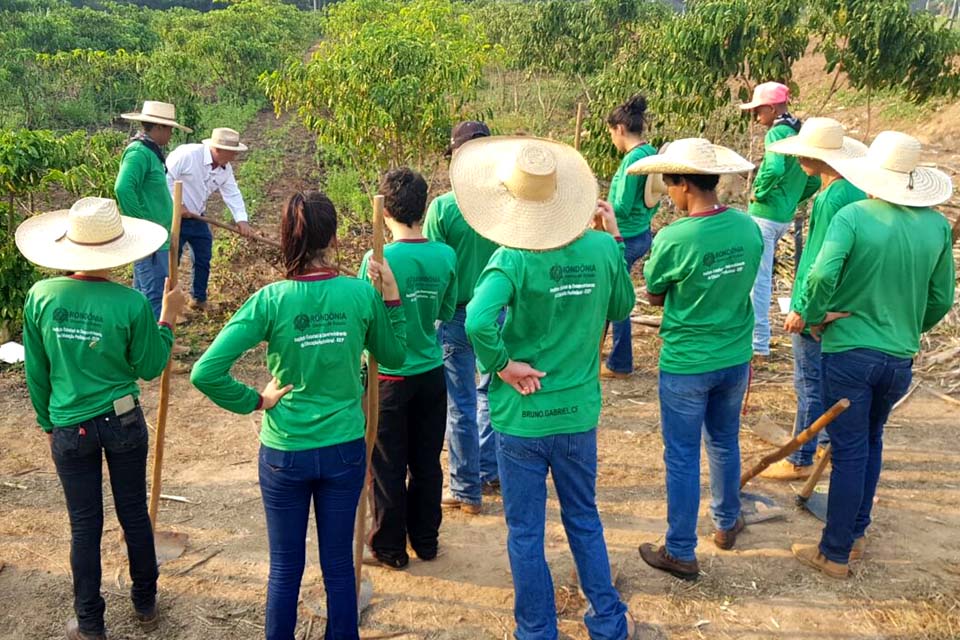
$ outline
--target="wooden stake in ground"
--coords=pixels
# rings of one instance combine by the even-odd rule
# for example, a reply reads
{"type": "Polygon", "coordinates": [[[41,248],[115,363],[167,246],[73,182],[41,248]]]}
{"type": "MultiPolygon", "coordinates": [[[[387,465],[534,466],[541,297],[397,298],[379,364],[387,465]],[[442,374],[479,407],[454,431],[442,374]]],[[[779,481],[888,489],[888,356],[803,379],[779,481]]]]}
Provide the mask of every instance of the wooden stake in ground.
{"type": "Polygon", "coordinates": [[[583,104],[578,102],[577,106],[576,121],[574,141],[574,148],[579,151],[581,146],[582,129],[583,119],[583,104]]]}
{"type": "MultiPolygon", "coordinates": [[[[371,352],[368,356],[367,387],[365,398],[366,424],[365,440],[366,444],[366,473],[357,512],[355,528],[355,548],[354,552],[355,568],[355,580],[358,599],[360,595],[362,566],[366,531],[366,518],[368,497],[371,480],[371,459],[376,440],[379,420],[379,394],[378,363],[371,352]]],[[[383,226],[384,197],[378,194],[373,200],[373,258],[379,262],[383,262],[384,232],[383,226]]],[[[382,295],[382,282],[378,281],[373,284],[382,295]]]]}
{"type": "MultiPolygon", "coordinates": [[[[149,509],[149,515],[154,534],[158,561],[168,560],[178,557],[182,554],[187,542],[186,533],[158,532],[156,528],[160,496],[162,487],[162,470],[164,450],[165,431],[168,414],[170,387],[170,379],[173,359],[171,354],[166,367],[161,376],[159,405],[157,418],[149,509]]],[[[171,289],[177,286],[178,278],[178,257],[179,241],[182,213],[182,182],[177,180],[174,184],[174,204],[169,253],[169,285],[171,289]]]]}

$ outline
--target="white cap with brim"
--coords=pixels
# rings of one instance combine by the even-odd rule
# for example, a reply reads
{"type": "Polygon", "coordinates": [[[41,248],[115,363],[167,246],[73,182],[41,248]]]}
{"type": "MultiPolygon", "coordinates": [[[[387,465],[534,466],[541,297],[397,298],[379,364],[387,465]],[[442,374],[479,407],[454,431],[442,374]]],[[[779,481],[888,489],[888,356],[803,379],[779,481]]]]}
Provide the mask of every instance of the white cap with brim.
{"type": "Polygon", "coordinates": [[[68,210],[59,210],[31,217],[19,225],[15,235],[15,242],[21,253],[32,263],[49,269],[67,271],[94,271],[114,268],[137,261],[155,252],[167,241],[168,233],[162,226],[149,221],[120,215],[115,201],[111,199],[90,197],[80,199],[68,210]]]}
{"type": "Polygon", "coordinates": [[[913,207],[930,207],[944,203],[953,196],[953,184],[950,177],[938,169],[920,165],[921,143],[914,137],[900,132],[884,131],[877,136],[863,157],[832,162],[832,166],[848,181],[869,195],[894,204],[913,207]]]}

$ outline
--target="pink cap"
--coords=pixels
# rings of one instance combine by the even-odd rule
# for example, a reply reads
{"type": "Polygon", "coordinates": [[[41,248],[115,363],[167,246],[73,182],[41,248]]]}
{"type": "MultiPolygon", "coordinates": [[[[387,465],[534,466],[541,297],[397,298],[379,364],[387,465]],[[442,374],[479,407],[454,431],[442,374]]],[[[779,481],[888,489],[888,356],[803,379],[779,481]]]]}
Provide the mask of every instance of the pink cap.
{"type": "Polygon", "coordinates": [[[760,106],[782,104],[787,103],[789,99],[789,88],[782,84],[775,82],[767,82],[756,86],[753,93],[753,98],[750,102],[740,105],[740,109],[745,110],[749,110],[754,109],[760,106]]]}

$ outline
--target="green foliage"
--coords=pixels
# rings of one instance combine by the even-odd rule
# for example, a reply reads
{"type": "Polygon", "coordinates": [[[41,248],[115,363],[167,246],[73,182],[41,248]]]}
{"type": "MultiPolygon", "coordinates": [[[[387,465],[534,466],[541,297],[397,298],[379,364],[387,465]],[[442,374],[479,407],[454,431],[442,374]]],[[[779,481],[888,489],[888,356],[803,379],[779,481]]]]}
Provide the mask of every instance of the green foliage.
{"type": "MultiPolygon", "coordinates": [[[[371,208],[370,199],[364,192],[361,185],[361,176],[355,169],[332,166],[328,168],[324,178],[323,190],[333,203],[340,217],[355,220],[359,222],[367,222],[370,218],[371,208]]],[[[340,229],[341,233],[346,233],[348,229],[347,225],[342,225],[340,229]]]]}
{"type": "Polygon", "coordinates": [[[812,0],[811,27],[827,60],[826,71],[843,70],[852,87],[874,92],[886,89],[898,89],[911,102],[922,102],[935,95],[956,95],[960,89],[960,74],[955,63],[955,57],[960,50],[958,35],[948,24],[938,24],[936,18],[928,13],[911,11],[908,0],[812,0]]]}
{"type": "MultiPolygon", "coordinates": [[[[38,274],[34,268],[20,253],[15,246],[12,234],[6,234],[0,230],[0,334],[12,335],[18,333],[21,327],[23,306],[29,289],[38,278],[38,274]]],[[[0,205],[1,211],[6,205],[0,205]]]]}
{"type": "Polygon", "coordinates": [[[324,23],[324,38],[309,62],[291,61],[284,67],[262,77],[261,83],[278,111],[293,110],[318,137],[318,142],[328,156],[356,169],[369,185],[378,171],[407,162],[422,162],[426,154],[444,147],[453,119],[459,116],[480,83],[487,45],[477,23],[448,0],[421,0],[412,4],[398,0],[352,0],[332,6],[324,23]]]}

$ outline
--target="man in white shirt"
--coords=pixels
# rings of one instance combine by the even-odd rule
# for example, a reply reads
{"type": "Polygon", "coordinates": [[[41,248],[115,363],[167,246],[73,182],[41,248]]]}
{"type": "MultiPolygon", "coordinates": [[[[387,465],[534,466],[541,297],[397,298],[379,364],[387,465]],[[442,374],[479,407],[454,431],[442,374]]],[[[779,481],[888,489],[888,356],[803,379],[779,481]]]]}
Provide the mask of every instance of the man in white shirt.
{"type": "Polygon", "coordinates": [[[184,213],[180,234],[178,256],[182,254],[185,245],[190,245],[193,256],[192,308],[203,311],[207,310],[207,288],[209,276],[213,237],[209,226],[204,221],[187,216],[205,216],[207,199],[217,190],[231,212],[241,236],[251,235],[244,201],[235,179],[231,163],[239,152],[247,149],[246,145],[242,144],[236,131],[228,128],[215,128],[210,137],[201,143],[183,144],[170,153],[166,160],[168,186],[172,195],[175,181],[182,181],[182,202],[184,213]]]}

